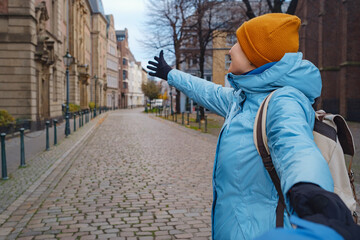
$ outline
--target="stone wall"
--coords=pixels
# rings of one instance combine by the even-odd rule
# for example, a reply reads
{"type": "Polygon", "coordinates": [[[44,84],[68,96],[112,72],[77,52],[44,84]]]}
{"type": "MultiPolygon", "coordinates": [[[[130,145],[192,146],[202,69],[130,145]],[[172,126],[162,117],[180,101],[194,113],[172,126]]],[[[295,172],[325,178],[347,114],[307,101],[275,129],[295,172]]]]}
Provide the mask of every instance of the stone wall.
{"type": "Polygon", "coordinates": [[[360,2],[355,0],[340,1],[334,0],[307,0],[300,1],[297,10],[297,14],[302,20],[302,25],[300,35],[300,50],[304,53],[304,57],[312,62],[320,69],[323,81],[322,99],[319,106],[329,112],[338,113],[343,115],[349,120],[356,121],[360,121],[360,97],[358,93],[360,92],[360,22],[360,16],[358,13],[360,10],[360,2]]]}

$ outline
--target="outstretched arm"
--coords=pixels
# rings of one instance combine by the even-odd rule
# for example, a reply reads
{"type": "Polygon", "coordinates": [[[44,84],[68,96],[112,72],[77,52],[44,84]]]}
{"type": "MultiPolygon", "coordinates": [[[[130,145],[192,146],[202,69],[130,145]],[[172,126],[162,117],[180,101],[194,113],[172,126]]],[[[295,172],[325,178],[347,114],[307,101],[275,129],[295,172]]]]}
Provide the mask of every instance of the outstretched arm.
{"type": "Polygon", "coordinates": [[[233,93],[233,89],[229,88],[225,88],[220,85],[218,85],[200,78],[195,77],[191,75],[175,69],[171,69],[164,59],[163,55],[163,51],[161,51],[159,57],[155,56],[154,58],[156,62],[153,61],[149,61],[148,69],[149,69],[155,72],[149,72],[150,75],[158,77],[168,81],[168,83],[176,88],[181,91],[196,102],[208,109],[224,117],[225,117],[230,103],[232,101],[233,93]]]}

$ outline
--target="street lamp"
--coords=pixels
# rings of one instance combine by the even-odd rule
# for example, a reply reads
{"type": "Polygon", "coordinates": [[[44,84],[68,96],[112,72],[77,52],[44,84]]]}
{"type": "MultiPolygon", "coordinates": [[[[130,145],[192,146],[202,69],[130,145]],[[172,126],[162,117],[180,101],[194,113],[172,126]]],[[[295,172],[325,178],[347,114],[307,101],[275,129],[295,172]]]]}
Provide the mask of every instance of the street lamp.
{"type": "Polygon", "coordinates": [[[97,75],[94,76],[95,82],[95,100],[94,113],[94,117],[96,117],[96,104],[97,106],[96,102],[97,104],[96,97],[96,92],[97,94],[96,90],[97,84],[97,79],[98,81],[97,75]]]}
{"type": "Polygon", "coordinates": [[[69,53],[68,49],[67,52],[63,57],[63,60],[66,67],[66,94],[67,92],[66,101],[66,119],[65,132],[66,138],[70,133],[69,114],[69,67],[72,63],[73,58],[72,57],[69,53]]]}

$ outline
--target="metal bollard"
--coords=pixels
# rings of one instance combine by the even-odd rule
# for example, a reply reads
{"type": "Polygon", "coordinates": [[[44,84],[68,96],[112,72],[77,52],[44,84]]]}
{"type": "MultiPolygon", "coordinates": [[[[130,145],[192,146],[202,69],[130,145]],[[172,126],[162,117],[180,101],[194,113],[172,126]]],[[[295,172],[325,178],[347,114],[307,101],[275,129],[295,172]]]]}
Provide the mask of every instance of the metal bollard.
{"type": "Polygon", "coordinates": [[[57,145],[57,126],[56,126],[58,121],[56,120],[58,119],[54,119],[53,121],[54,129],[54,145],[57,145]]]}
{"type": "Polygon", "coordinates": [[[184,112],[182,112],[182,125],[184,125],[184,112]]]}
{"type": "Polygon", "coordinates": [[[46,151],[50,150],[49,149],[49,126],[50,122],[48,121],[45,122],[46,126],[46,151]]]}
{"type": "Polygon", "coordinates": [[[198,121],[199,125],[198,127],[200,131],[201,129],[201,119],[199,117],[199,123],[198,121]]]}
{"type": "Polygon", "coordinates": [[[81,126],[81,112],[79,112],[79,124],[78,122],[79,125],[79,129],[81,126]]]}
{"type": "Polygon", "coordinates": [[[24,167],[26,166],[25,162],[25,158],[24,143],[24,130],[25,130],[24,128],[20,128],[20,167],[24,167]]]}
{"type": "Polygon", "coordinates": [[[207,116],[205,116],[205,133],[207,133],[207,116]]]}
{"type": "Polygon", "coordinates": [[[1,152],[2,168],[2,178],[3,180],[7,180],[8,179],[7,172],[6,158],[5,143],[5,139],[6,133],[1,133],[1,152]]]}
{"type": "Polygon", "coordinates": [[[76,113],[74,113],[74,133],[76,130],[76,113]]]}
{"type": "Polygon", "coordinates": [[[66,121],[65,132],[66,138],[69,134],[70,136],[70,126],[69,117],[68,115],[65,117],[66,121]]]}
{"type": "Polygon", "coordinates": [[[189,111],[187,114],[187,125],[190,125],[189,118],[189,113],[190,115],[189,111]]]}

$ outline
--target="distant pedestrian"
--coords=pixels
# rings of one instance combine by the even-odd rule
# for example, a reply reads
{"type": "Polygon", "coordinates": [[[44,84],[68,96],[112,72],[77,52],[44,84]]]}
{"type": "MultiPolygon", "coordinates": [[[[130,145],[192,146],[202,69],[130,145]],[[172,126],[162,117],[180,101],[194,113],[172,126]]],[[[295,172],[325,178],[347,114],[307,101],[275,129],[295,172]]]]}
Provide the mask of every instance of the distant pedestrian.
{"type": "MultiPolygon", "coordinates": [[[[302,53],[298,52],[300,19],[293,15],[274,13],[254,18],[241,25],[236,32],[238,42],[230,49],[231,62],[227,79],[233,88],[226,88],[171,68],[164,59],[162,50],[159,57],[155,57],[156,62],[149,61],[150,75],[164,79],[196,102],[226,119],[219,136],[213,172],[212,237],[217,240],[224,239],[253,239],[276,227],[276,211],[278,211],[278,194],[266,170],[253,142],[253,127],[256,114],[261,103],[268,94],[277,89],[269,103],[266,125],[268,144],[276,171],[280,179],[281,189],[285,198],[286,208],[290,215],[296,214],[302,218],[331,227],[345,239],[355,239],[360,237],[360,230],[353,220],[350,212],[338,196],[333,193],[333,182],[327,163],[313,140],[312,130],[314,125],[315,115],[312,105],[321,92],[321,79],[319,70],[310,62],[302,59],[302,53]]],[[[286,230],[291,228],[290,217],[285,210],[283,226],[286,230]]]]}

